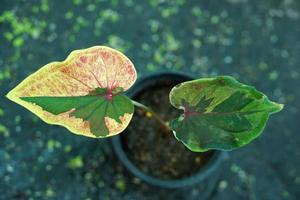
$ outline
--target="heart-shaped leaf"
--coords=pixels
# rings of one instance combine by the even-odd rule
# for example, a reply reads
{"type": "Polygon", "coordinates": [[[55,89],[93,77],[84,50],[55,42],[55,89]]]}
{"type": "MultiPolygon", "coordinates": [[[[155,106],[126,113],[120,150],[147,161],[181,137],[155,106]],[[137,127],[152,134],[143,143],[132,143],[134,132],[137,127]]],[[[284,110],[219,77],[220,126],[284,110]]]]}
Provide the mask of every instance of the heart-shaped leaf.
{"type": "Polygon", "coordinates": [[[132,117],[134,108],[130,99],[121,93],[127,90],[132,86],[136,79],[137,75],[133,64],[125,55],[111,48],[102,46],[97,46],[86,49],[73,51],[64,62],[53,62],[46,65],[33,74],[28,77],[16,87],[8,93],[7,97],[13,101],[23,106],[38,116],[47,123],[61,125],[67,128],[73,133],[92,137],[105,137],[114,135],[123,131],[129,123],[132,117]]]}
{"type": "Polygon", "coordinates": [[[174,132],[175,137],[183,143],[191,150],[197,152],[202,152],[210,149],[231,150],[246,145],[262,133],[263,130],[270,114],[280,111],[283,107],[283,105],[270,101],[265,95],[251,87],[240,83],[231,77],[225,76],[221,77],[195,80],[182,83],[174,87],[170,93],[170,101],[173,106],[179,109],[183,109],[184,113],[178,118],[171,121],[170,125],[174,132]]]}

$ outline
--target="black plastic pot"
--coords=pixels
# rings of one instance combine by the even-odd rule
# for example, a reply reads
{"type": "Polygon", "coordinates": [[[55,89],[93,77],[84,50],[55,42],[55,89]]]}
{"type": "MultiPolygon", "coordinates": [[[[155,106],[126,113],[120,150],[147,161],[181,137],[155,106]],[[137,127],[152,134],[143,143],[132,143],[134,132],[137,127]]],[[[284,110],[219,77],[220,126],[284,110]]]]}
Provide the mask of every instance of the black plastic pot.
{"type": "MultiPolygon", "coordinates": [[[[209,193],[213,188],[216,182],[208,180],[212,174],[216,174],[217,170],[226,154],[221,151],[214,151],[213,155],[206,165],[200,169],[197,173],[191,176],[182,179],[174,180],[166,180],[157,178],[147,174],[142,171],[135,166],[133,162],[129,159],[124,150],[122,143],[122,139],[120,135],[112,137],[112,142],[115,153],[129,171],[137,177],[146,182],[152,185],[164,188],[170,188],[168,189],[176,188],[180,188],[193,185],[197,183],[203,182],[203,184],[199,184],[204,189],[205,193],[209,193]]],[[[173,84],[177,84],[186,81],[194,79],[193,77],[184,74],[178,73],[163,73],[146,77],[139,80],[137,82],[134,86],[127,94],[129,96],[134,99],[141,91],[148,89],[154,86],[158,86],[163,83],[164,84],[168,83],[173,84]]],[[[202,195],[201,193],[201,198],[207,195],[202,195]]],[[[126,134],[126,130],[125,132],[121,134],[126,134]]]]}

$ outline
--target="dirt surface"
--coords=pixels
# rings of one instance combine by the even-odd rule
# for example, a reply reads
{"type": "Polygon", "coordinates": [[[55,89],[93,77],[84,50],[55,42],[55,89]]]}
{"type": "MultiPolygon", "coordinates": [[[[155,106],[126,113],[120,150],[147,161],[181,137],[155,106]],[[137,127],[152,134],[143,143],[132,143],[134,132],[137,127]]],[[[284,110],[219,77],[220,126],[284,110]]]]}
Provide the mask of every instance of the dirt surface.
{"type": "MultiPolygon", "coordinates": [[[[178,179],[190,176],[199,171],[202,166],[206,164],[213,154],[213,152],[201,153],[194,153],[189,150],[180,142],[176,139],[171,131],[164,130],[158,123],[152,115],[152,117],[143,110],[136,107],[133,119],[124,134],[122,134],[123,144],[124,147],[130,160],[137,165],[139,169],[153,176],[163,179],[178,179]]],[[[155,112],[165,121],[168,121],[179,116],[183,112],[176,109],[170,105],[168,95],[170,91],[175,84],[172,85],[159,85],[155,87],[147,88],[138,94],[135,100],[144,104],[151,108],[155,112]]]]}

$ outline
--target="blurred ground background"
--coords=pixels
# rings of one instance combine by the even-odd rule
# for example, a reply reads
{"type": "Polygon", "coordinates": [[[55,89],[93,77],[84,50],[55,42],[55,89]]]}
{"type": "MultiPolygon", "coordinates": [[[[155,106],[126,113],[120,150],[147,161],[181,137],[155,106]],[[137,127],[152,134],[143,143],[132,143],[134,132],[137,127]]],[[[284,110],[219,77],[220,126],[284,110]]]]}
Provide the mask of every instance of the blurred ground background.
{"type": "Polygon", "coordinates": [[[7,100],[4,95],[24,78],[50,61],[63,60],[73,50],[101,44],[109,45],[122,51],[134,62],[140,77],[162,71],[180,71],[200,76],[232,75],[241,81],[252,85],[264,92],[273,100],[286,104],[285,109],[279,114],[272,116],[262,136],[250,145],[237,151],[230,152],[227,160],[224,164],[215,189],[210,198],[214,200],[223,199],[233,200],[238,199],[300,199],[300,136],[299,132],[300,80],[300,2],[296,0],[212,0],[208,1],[186,0],[150,0],[146,1],[120,0],[71,0],[67,1],[55,0],[1,0],[0,5],[0,151],[0,199],[163,199],[200,199],[199,185],[181,190],[164,190],[148,186],[129,174],[112,152],[109,140],[95,140],[73,135],[61,127],[47,125],[32,114],[19,106],[7,100]]]}

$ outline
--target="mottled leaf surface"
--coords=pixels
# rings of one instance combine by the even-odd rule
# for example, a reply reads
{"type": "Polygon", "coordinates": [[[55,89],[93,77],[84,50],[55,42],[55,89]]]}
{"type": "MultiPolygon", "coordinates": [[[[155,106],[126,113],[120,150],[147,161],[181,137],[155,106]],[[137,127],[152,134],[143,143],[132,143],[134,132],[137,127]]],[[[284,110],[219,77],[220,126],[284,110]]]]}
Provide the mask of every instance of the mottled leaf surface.
{"type": "Polygon", "coordinates": [[[102,46],[97,46],[86,49],[73,51],[64,62],[53,62],[46,65],[33,74],[28,77],[12,90],[8,93],[7,97],[13,101],[23,106],[38,116],[47,123],[61,125],[67,128],[73,133],[92,137],[105,137],[114,135],[119,133],[125,129],[131,120],[133,113],[133,103],[125,96],[121,94],[130,88],[136,80],[136,71],[131,61],[122,53],[108,47],[102,46]]]}
{"type": "Polygon", "coordinates": [[[226,76],[221,77],[202,79],[181,83],[173,88],[170,93],[170,101],[173,106],[184,111],[181,116],[171,121],[170,125],[173,130],[175,137],[186,145],[191,151],[202,152],[210,149],[231,150],[246,145],[262,133],[270,114],[280,111],[283,105],[270,101],[265,95],[254,88],[240,83],[233,78],[226,76]]]}

